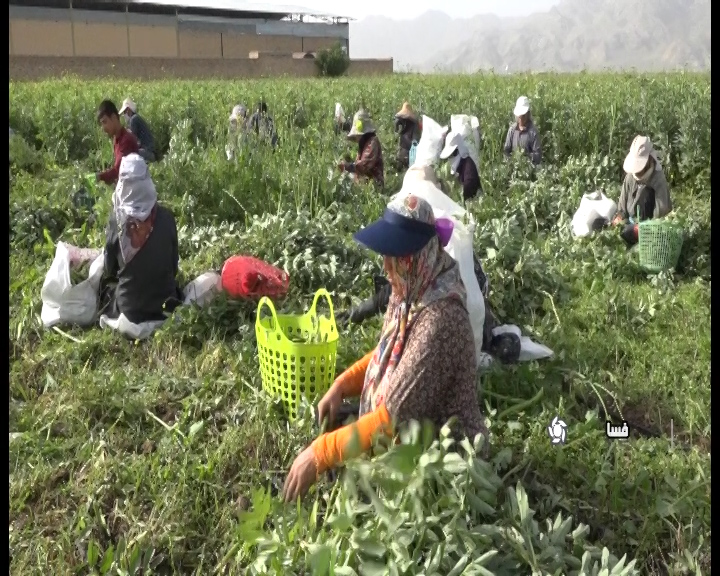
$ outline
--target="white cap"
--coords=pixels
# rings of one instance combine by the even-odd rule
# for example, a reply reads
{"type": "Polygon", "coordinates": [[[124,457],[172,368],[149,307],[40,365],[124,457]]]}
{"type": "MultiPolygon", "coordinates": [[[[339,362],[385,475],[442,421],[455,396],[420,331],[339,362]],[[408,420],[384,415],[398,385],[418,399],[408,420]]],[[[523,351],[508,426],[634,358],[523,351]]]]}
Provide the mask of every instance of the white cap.
{"type": "Polygon", "coordinates": [[[521,96],[516,102],[514,110],[514,115],[517,117],[522,116],[528,112],[530,108],[530,102],[527,96],[521,96]]]}
{"type": "Polygon", "coordinates": [[[137,107],[135,103],[130,99],[129,98],[124,100],[121,107],[119,111],[119,114],[123,114],[128,109],[135,113],[137,112],[137,107]]]}
{"type": "Polygon", "coordinates": [[[241,105],[236,105],[233,109],[230,116],[230,120],[237,120],[245,116],[246,112],[246,110],[245,106],[241,105]]]}
{"type": "Polygon", "coordinates": [[[655,155],[652,143],[648,137],[637,135],[633,141],[629,152],[624,161],[623,168],[626,173],[631,174],[637,174],[643,171],[650,157],[655,155]]]}

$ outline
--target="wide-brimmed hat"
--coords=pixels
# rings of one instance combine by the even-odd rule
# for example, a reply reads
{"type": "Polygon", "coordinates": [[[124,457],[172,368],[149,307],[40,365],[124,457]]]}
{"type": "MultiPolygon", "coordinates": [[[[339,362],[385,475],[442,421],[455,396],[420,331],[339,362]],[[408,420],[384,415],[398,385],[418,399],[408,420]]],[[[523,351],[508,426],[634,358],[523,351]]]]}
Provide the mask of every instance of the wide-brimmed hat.
{"type": "Polygon", "coordinates": [[[417,116],[416,114],[408,102],[407,101],[403,103],[401,110],[396,113],[395,118],[403,119],[407,119],[417,121],[417,116]]]}
{"type": "Polygon", "coordinates": [[[655,157],[655,152],[652,143],[648,137],[639,135],[634,138],[629,152],[624,161],[623,166],[624,171],[629,174],[638,174],[644,170],[650,157],[655,157]]]}
{"type": "Polygon", "coordinates": [[[476,116],[470,116],[465,114],[451,115],[451,122],[450,131],[446,134],[444,147],[440,154],[440,159],[444,160],[448,158],[457,150],[461,152],[461,157],[470,156],[476,166],[479,165],[479,146],[480,142],[479,129],[479,121],[476,116]]]}
{"type": "Polygon", "coordinates": [[[369,114],[363,109],[361,109],[354,115],[350,132],[348,134],[348,138],[353,138],[376,132],[375,127],[369,114]]]}
{"type": "MultiPolygon", "coordinates": [[[[426,222],[406,216],[391,208],[392,202],[385,210],[381,218],[356,233],[353,239],[378,254],[391,257],[404,257],[416,254],[428,244],[432,238],[438,235],[435,223],[426,222]]],[[[423,199],[418,202],[425,202],[423,199]]]]}
{"type": "Polygon", "coordinates": [[[138,112],[137,111],[137,106],[130,98],[124,100],[120,109],[118,112],[121,116],[125,111],[130,110],[134,113],[138,112]]]}
{"type": "Polygon", "coordinates": [[[527,113],[530,109],[530,101],[527,96],[522,96],[517,99],[513,112],[516,117],[522,116],[527,113]]]}

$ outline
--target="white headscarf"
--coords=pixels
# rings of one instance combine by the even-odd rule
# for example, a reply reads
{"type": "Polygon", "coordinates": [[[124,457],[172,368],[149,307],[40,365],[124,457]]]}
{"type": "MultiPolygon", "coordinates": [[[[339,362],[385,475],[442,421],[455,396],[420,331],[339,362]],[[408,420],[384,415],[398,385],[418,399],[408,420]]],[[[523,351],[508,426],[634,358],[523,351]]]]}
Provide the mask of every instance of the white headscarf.
{"type": "Polygon", "coordinates": [[[119,228],[118,233],[123,258],[126,265],[137,253],[140,248],[133,248],[125,228],[128,217],[144,222],[150,215],[157,202],[157,194],[155,186],[150,176],[148,167],[144,159],[135,152],[124,157],[121,162],[118,181],[112,197],[114,213],[119,228]]]}

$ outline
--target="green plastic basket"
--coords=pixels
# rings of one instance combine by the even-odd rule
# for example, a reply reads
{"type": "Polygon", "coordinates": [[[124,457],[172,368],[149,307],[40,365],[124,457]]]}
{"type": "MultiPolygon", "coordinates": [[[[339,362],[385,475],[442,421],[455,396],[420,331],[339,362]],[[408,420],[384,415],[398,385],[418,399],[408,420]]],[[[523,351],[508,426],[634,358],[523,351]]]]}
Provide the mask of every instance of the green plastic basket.
{"type": "Polygon", "coordinates": [[[652,273],[658,273],[675,267],[678,263],[683,243],[683,230],[678,224],[660,219],[652,219],[638,223],[638,239],[640,267],[652,273]]]}
{"type": "Polygon", "coordinates": [[[302,396],[311,402],[321,397],[330,387],[334,380],[336,367],[337,347],[339,337],[330,296],[324,288],[316,291],[310,311],[303,315],[278,315],[270,298],[263,297],[258,304],[255,330],[256,334],[261,375],[264,390],[273,397],[282,400],[288,417],[291,421],[295,420],[302,396]],[[329,305],[329,317],[318,316],[316,308],[320,297],[325,297],[329,305]],[[271,316],[260,317],[263,307],[269,308],[271,316]]]}

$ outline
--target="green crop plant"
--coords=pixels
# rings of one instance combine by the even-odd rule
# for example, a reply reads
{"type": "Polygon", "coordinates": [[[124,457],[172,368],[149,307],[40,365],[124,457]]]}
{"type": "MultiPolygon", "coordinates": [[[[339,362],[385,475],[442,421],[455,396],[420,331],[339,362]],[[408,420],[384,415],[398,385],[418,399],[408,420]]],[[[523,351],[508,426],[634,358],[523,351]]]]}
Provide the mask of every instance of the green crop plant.
{"type": "MultiPolygon", "coordinates": [[[[11,147],[9,333],[9,545],[11,574],[97,574],[518,575],[710,574],[710,146],[710,74],[609,74],[381,78],[235,81],[88,82],[72,78],[10,85],[10,125],[20,139],[11,147]],[[182,281],[219,268],[230,255],[249,254],[284,268],[292,278],[290,292],[277,311],[305,312],[317,288],[329,289],[336,311],[369,296],[382,262],[352,241],[353,232],[379,216],[390,195],[400,189],[403,177],[388,169],[383,193],[336,172],[337,160],[356,153],[355,145],[333,131],[334,104],[341,101],[349,116],[361,101],[376,123],[386,160],[394,154],[393,116],[405,99],[445,126],[456,112],[477,115],[485,138],[479,167],[485,196],[467,205],[477,223],[474,245],[490,281],[489,301],[498,316],[556,352],[551,360],[493,367],[478,377],[479,398],[491,433],[488,458],[480,458],[467,442],[459,444],[412,424],[402,432],[404,443],[350,463],[333,485],[323,478],[304,503],[284,506],[277,495],[294,456],[317,435],[308,405],[294,424],[284,420],[280,402],[263,393],[257,361],[254,303],[219,297],[205,308],[183,307],[150,340],[136,344],[100,328],[45,330],[40,325],[41,288],[58,241],[101,249],[112,189],[101,184],[95,204],[74,201],[86,175],[109,164],[113,149],[94,119],[97,103],[109,96],[118,102],[131,95],[153,130],[164,160],[150,167],[161,201],[177,215],[182,281]],[[598,189],[618,199],[624,156],[637,133],[647,134],[659,148],[685,241],[677,270],[648,276],[612,229],[580,241],[571,237],[570,222],[583,194],[598,189]],[[228,113],[239,100],[249,106],[265,100],[282,142],[277,151],[253,141],[228,162],[225,155],[228,113]],[[523,160],[504,161],[502,147],[516,98],[528,95],[543,144],[544,167],[533,169],[523,160]],[[546,428],[557,414],[569,425],[567,445],[551,446],[546,428]],[[632,432],[628,442],[612,442],[605,436],[605,420],[626,420],[632,432]]],[[[381,317],[364,324],[342,329],[338,352],[338,372],[376,345],[381,317]]]]}

